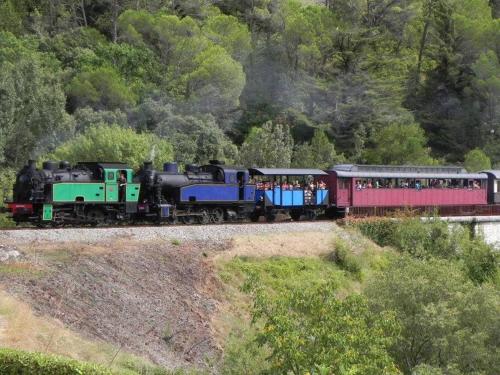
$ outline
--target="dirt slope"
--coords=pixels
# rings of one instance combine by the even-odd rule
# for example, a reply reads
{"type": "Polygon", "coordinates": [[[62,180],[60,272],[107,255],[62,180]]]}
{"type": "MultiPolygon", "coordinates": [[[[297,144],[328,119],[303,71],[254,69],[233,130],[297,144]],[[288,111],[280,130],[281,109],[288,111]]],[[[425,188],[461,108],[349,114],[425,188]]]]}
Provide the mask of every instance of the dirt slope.
{"type": "Polygon", "coordinates": [[[29,248],[23,249],[25,260],[12,265],[12,269],[19,268],[23,272],[1,272],[0,282],[11,293],[28,302],[37,313],[60,319],[66,326],[89,337],[106,341],[124,349],[146,357],[155,363],[169,367],[180,367],[193,364],[201,365],[206,357],[217,356],[219,350],[213,338],[210,325],[210,318],[218,305],[214,297],[218,282],[204,253],[225,248],[225,243],[204,243],[194,242],[179,245],[162,243],[136,244],[118,243],[99,248],[84,245],[59,247],[47,244],[44,249],[37,245],[36,252],[29,248]]]}
{"type": "MultiPolygon", "coordinates": [[[[226,287],[219,279],[217,265],[236,256],[269,257],[280,255],[299,257],[314,257],[332,251],[332,239],[344,232],[333,224],[318,223],[292,224],[278,226],[256,226],[223,228],[209,229],[212,237],[206,238],[204,228],[186,227],[192,232],[200,232],[196,240],[188,240],[180,229],[173,228],[174,234],[159,232],[153,241],[144,241],[144,234],[139,230],[131,237],[128,229],[112,229],[112,234],[98,241],[97,232],[91,232],[93,237],[87,237],[72,230],[58,233],[56,238],[27,241],[26,236],[0,235],[0,253],[9,255],[0,260],[0,290],[6,291],[5,297],[0,292],[0,318],[7,317],[7,321],[0,320],[0,344],[22,349],[52,352],[108,365],[118,349],[124,356],[131,353],[168,368],[191,367],[203,367],[209,359],[219,359],[228,331],[225,320],[231,319],[231,307],[225,292],[226,287]],[[31,328],[13,334],[16,324],[25,324],[13,318],[14,311],[2,311],[2,299],[13,298],[19,305],[31,328]],[[106,355],[95,355],[96,349],[109,343],[106,355]],[[88,340],[88,349],[80,350],[82,340],[88,340]],[[64,333],[53,335],[50,331],[51,326],[64,333]],[[38,329],[38,322],[48,322],[38,329]],[[73,232],[73,237],[62,235],[73,232]],[[3,331],[8,337],[2,338],[3,331]]],[[[53,235],[37,231],[30,236],[53,235]]],[[[11,306],[18,306],[11,299],[11,306]]]]}

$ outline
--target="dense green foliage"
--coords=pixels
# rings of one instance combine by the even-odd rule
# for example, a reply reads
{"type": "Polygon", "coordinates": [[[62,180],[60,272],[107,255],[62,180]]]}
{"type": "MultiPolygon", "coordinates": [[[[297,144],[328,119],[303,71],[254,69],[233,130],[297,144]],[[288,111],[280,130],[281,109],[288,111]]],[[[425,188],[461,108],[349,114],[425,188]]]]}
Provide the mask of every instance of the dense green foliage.
{"type": "MultiPolygon", "coordinates": [[[[271,374],[280,373],[303,374],[398,374],[397,370],[388,354],[388,348],[393,342],[398,331],[398,327],[392,314],[374,315],[369,311],[367,301],[363,296],[353,295],[344,300],[338,299],[336,294],[343,288],[348,287],[357,276],[338,268],[330,259],[334,258],[333,254],[324,259],[276,257],[267,259],[237,258],[225,265],[221,277],[226,283],[233,285],[242,279],[241,289],[253,296],[252,316],[255,323],[252,327],[239,327],[227,341],[222,374],[271,374]]],[[[345,256],[354,257],[347,243],[342,250],[345,256]]],[[[378,263],[374,258],[370,264],[378,263]]]]}
{"type": "Polygon", "coordinates": [[[498,280],[500,269],[500,257],[497,250],[493,246],[486,244],[480,235],[471,235],[469,228],[458,225],[451,226],[446,222],[435,220],[423,222],[420,218],[396,220],[382,218],[356,221],[355,226],[359,228],[361,232],[382,246],[393,246],[398,250],[419,259],[433,259],[438,258],[458,261],[472,281],[479,284],[488,281],[498,280]]]}
{"type": "Polygon", "coordinates": [[[70,162],[99,160],[124,162],[134,168],[138,168],[144,160],[149,160],[153,161],[156,167],[161,168],[162,164],[164,160],[171,160],[173,153],[172,146],[167,141],[157,138],[150,134],[137,134],[132,129],[122,128],[117,125],[97,125],[89,128],[83,133],[61,145],[54,153],[48,156],[49,159],[60,160],[66,160],[70,162]]]}
{"type": "Polygon", "coordinates": [[[358,228],[381,244],[393,246],[399,252],[374,247],[367,242],[360,244],[336,237],[332,253],[320,258],[297,258],[275,257],[267,259],[236,258],[224,265],[221,276],[228,285],[240,284],[240,290],[252,296],[251,307],[252,325],[237,324],[227,344],[222,369],[222,374],[331,374],[480,375],[497,374],[500,369],[498,350],[500,343],[500,305],[498,252],[478,237],[472,238],[468,228],[450,227],[446,222],[401,219],[397,220],[382,219],[362,220],[347,229],[355,239],[358,228]]]}
{"type": "Polygon", "coordinates": [[[373,311],[383,313],[392,312],[396,314],[396,321],[400,323],[401,331],[390,351],[399,367],[405,374],[409,374],[421,365],[426,365],[439,373],[466,374],[496,374],[500,368],[497,350],[500,343],[498,333],[500,325],[500,301],[497,290],[489,285],[475,287],[453,263],[435,259],[424,261],[405,256],[392,263],[390,268],[376,277],[368,283],[366,293],[373,311]]]}
{"type": "Polygon", "coordinates": [[[265,295],[257,294],[253,319],[264,319],[264,325],[257,337],[258,342],[269,347],[271,351],[271,372],[298,375],[317,372],[339,374],[394,374],[398,373],[387,350],[398,327],[391,313],[376,316],[369,311],[366,301],[360,296],[352,295],[343,300],[336,298],[335,289],[330,285],[321,285],[318,289],[310,288],[289,290],[277,297],[269,299],[265,295]]]}
{"type": "Polygon", "coordinates": [[[111,371],[96,365],[88,364],[65,358],[38,353],[32,353],[19,351],[8,349],[0,349],[0,373],[7,375],[32,374],[33,375],[73,375],[77,374],[100,375],[112,375],[111,371]]]}
{"type": "Polygon", "coordinates": [[[41,157],[78,135],[88,127],[102,123],[115,124],[164,137],[174,146],[174,157],[181,162],[204,162],[211,158],[265,165],[326,167],[345,160],[350,162],[432,164],[437,161],[463,163],[467,153],[467,168],[477,169],[486,165],[488,157],[494,166],[500,164],[500,83],[498,2],[485,0],[350,0],[322,1],[276,0],[239,1],[233,0],[201,0],[185,2],[166,0],[142,1],[83,0],[79,2],[65,1],[0,0],[0,166],[19,167],[29,157],[41,157]]]}
{"type": "MultiPolygon", "coordinates": [[[[211,159],[270,167],[304,166],[323,168],[343,161],[398,164],[462,163],[471,171],[500,166],[500,3],[496,0],[333,0],[317,1],[279,0],[114,1],[109,0],[0,0],[0,183],[10,187],[13,168],[18,168],[29,158],[47,157],[72,161],[104,159],[125,161],[136,167],[145,159],[153,159],[156,165],[169,161],[204,163],[211,159]]],[[[387,221],[360,223],[360,230],[380,244],[394,247],[402,253],[401,259],[370,273],[346,243],[338,243],[330,260],[276,260],[263,264],[240,261],[231,272],[242,269],[252,282],[267,287],[254,289],[256,325],[239,352],[235,347],[226,374],[273,372],[356,374],[463,374],[486,375],[499,373],[498,253],[466,229],[437,223],[387,221]],[[337,295],[347,282],[372,286],[358,295],[341,298],[337,295]]]]}
{"type": "MultiPolygon", "coordinates": [[[[0,171],[0,202],[4,202],[5,199],[12,199],[12,188],[13,182],[15,178],[15,174],[14,170],[10,169],[4,169],[0,171]]],[[[6,214],[0,214],[0,227],[8,227],[16,225],[13,221],[6,216],[6,214]]]]}
{"type": "Polygon", "coordinates": [[[475,149],[468,152],[465,156],[465,168],[470,172],[478,172],[486,170],[491,169],[491,161],[489,157],[480,149],[475,149]]]}
{"type": "Polygon", "coordinates": [[[282,124],[274,124],[271,122],[266,122],[261,128],[253,127],[241,148],[240,161],[243,165],[254,167],[282,167],[286,168],[290,167],[292,159],[293,140],[288,127],[282,124]]]}

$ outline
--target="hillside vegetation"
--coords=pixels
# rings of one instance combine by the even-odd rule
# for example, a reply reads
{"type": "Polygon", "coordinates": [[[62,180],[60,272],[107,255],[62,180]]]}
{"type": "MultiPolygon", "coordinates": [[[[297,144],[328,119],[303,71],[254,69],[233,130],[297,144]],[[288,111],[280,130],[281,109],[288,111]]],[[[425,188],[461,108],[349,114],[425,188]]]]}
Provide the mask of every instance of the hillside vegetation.
{"type": "Polygon", "coordinates": [[[326,1],[270,0],[200,0],[188,1],[166,0],[0,0],[0,167],[19,167],[29,158],[47,157],[72,161],[89,159],[124,160],[136,167],[143,159],[203,163],[212,158],[249,165],[326,167],[341,161],[396,164],[400,163],[431,164],[438,162],[464,163],[474,171],[500,162],[499,144],[500,6],[497,0],[344,0],[326,1]]]}
{"type": "Polygon", "coordinates": [[[220,275],[229,287],[228,297],[235,307],[232,311],[232,330],[227,343],[222,368],[222,374],[386,374],[433,375],[498,374],[500,367],[498,352],[500,345],[499,251],[484,243],[481,238],[471,238],[467,229],[438,222],[423,223],[418,220],[409,219],[398,222],[387,220],[373,220],[356,222],[347,229],[348,236],[336,234],[331,250],[319,257],[289,258],[285,247],[283,255],[270,258],[238,257],[220,264],[220,275]],[[394,246],[390,248],[381,248],[359,236],[360,230],[378,243],[394,246]]]}
{"type": "Polygon", "coordinates": [[[375,219],[350,222],[344,227],[320,222],[279,233],[241,234],[232,239],[203,241],[166,238],[146,241],[122,236],[127,230],[117,231],[116,236],[92,243],[87,239],[30,243],[20,238],[0,247],[18,254],[16,259],[0,262],[0,285],[5,292],[0,293],[0,344],[5,347],[46,354],[27,354],[7,351],[0,353],[0,364],[16,370],[23,366],[43,364],[73,368],[87,365],[46,356],[52,354],[97,364],[107,371],[119,374],[210,374],[385,375],[389,374],[422,375],[495,375],[499,373],[500,323],[500,269],[498,249],[486,244],[480,236],[472,237],[468,227],[403,218],[399,220],[375,219]]]}

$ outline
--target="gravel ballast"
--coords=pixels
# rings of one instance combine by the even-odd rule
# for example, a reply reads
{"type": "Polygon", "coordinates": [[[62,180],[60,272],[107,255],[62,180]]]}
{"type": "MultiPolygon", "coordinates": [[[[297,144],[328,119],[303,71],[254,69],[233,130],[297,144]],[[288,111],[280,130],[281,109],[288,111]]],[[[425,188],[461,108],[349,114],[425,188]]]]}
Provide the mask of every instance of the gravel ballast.
{"type": "Polygon", "coordinates": [[[224,240],[243,235],[255,235],[300,232],[328,232],[334,230],[335,224],[327,221],[317,221],[313,222],[307,222],[248,224],[237,224],[182,226],[143,227],[145,226],[117,228],[80,228],[44,229],[0,230],[0,243],[66,242],[98,243],[119,238],[134,241],[156,241],[160,240],[170,241],[174,240],[185,241],[215,241],[224,240]]]}

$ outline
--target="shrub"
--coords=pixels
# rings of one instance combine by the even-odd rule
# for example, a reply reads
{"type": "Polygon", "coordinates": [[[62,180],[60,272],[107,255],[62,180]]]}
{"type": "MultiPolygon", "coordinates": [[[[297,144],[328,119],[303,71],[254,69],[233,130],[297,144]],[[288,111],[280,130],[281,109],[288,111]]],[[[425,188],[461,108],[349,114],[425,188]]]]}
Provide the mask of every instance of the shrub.
{"type": "Polygon", "coordinates": [[[359,279],[361,276],[361,271],[362,267],[359,258],[354,255],[348,243],[342,239],[338,239],[335,243],[335,249],[330,258],[342,269],[350,273],[354,276],[359,279]]]}
{"type": "Polygon", "coordinates": [[[161,166],[165,160],[172,160],[173,154],[173,149],[171,144],[167,141],[149,133],[137,133],[133,130],[128,128],[123,128],[118,125],[111,125],[99,124],[87,128],[85,132],[59,146],[56,150],[47,157],[48,160],[66,160],[72,163],[88,160],[119,160],[127,163],[130,167],[135,168],[139,167],[146,160],[151,160],[157,168],[161,166]]]}
{"type": "Polygon", "coordinates": [[[269,370],[270,364],[267,360],[269,354],[268,350],[257,343],[256,338],[256,333],[251,329],[245,330],[238,330],[230,334],[225,346],[222,364],[220,370],[220,374],[225,375],[238,375],[242,374],[249,375],[256,375],[264,373],[269,370]]]}
{"type": "Polygon", "coordinates": [[[415,257],[422,258],[426,258],[434,256],[446,259],[450,259],[459,255],[471,240],[467,229],[459,225],[450,226],[449,223],[436,219],[432,219],[424,222],[419,218],[405,218],[397,220],[382,218],[355,221],[354,225],[365,235],[381,246],[392,246],[402,252],[408,253],[415,257]]]}
{"type": "Polygon", "coordinates": [[[111,371],[100,366],[92,364],[80,362],[71,359],[39,353],[34,353],[8,349],[0,349],[0,373],[4,375],[20,375],[24,374],[28,375],[72,375],[76,374],[97,375],[112,375],[111,371]]]}
{"type": "Polygon", "coordinates": [[[467,243],[463,253],[463,258],[466,271],[469,277],[474,283],[479,284],[489,280],[494,280],[497,276],[499,265],[499,258],[498,254],[492,246],[487,244],[482,238],[477,238],[467,243]]]}
{"type": "Polygon", "coordinates": [[[398,331],[398,327],[391,313],[373,314],[369,311],[366,301],[362,296],[352,295],[342,299],[336,298],[336,290],[334,286],[325,283],[320,286],[304,286],[300,289],[290,290],[274,297],[261,292],[257,293],[254,304],[253,319],[263,324],[257,335],[257,342],[261,345],[268,347],[271,352],[269,359],[271,367],[269,373],[282,374],[328,373],[335,374],[399,374],[388,351],[398,331]]]}
{"type": "Polygon", "coordinates": [[[440,373],[439,368],[446,374],[475,374],[498,375],[498,327],[500,327],[500,301],[498,291],[494,286],[486,284],[479,286],[473,285],[463,273],[458,262],[439,259],[423,260],[403,255],[393,261],[390,267],[378,274],[366,284],[365,294],[368,298],[372,313],[395,313],[397,322],[401,327],[401,331],[390,351],[399,368],[406,374],[436,375],[440,373]],[[457,371],[449,372],[454,367],[457,371]]]}
{"type": "Polygon", "coordinates": [[[394,220],[386,218],[372,218],[368,219],[360,220],[354,222],[354,225],[360,230],[362,234],[366,236],[372,240],[380,246],[390,246],[394,244],[394,235],[397,231],[398,223],[394,220]]]}
{"type": "MultiPolygon", "coordinates": [[[[12,169],[0,169],[0,206],[3,206],[4,198],[11,198],[12,194],[12,190],[15,180],[15,171],[12,169]]],[[[0,214],[0,227],[2,228],[15,226],[14,222],[4,214],[0,214]]]]}
{"type": "Polygon", "coordinates": [[[1,214],[0,212],[0,228],[4,228],[15,227],[15,222],[5,214],[1,214]]]}

